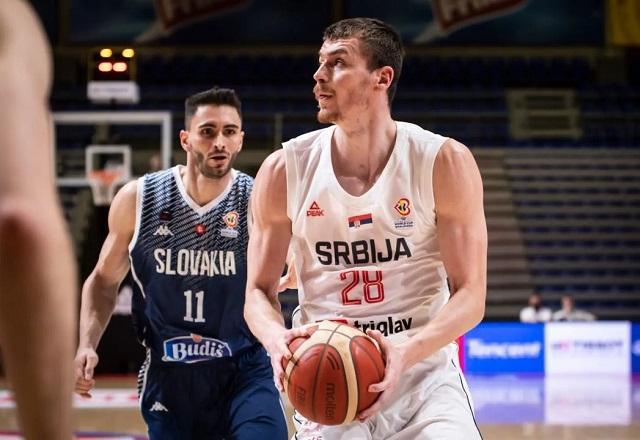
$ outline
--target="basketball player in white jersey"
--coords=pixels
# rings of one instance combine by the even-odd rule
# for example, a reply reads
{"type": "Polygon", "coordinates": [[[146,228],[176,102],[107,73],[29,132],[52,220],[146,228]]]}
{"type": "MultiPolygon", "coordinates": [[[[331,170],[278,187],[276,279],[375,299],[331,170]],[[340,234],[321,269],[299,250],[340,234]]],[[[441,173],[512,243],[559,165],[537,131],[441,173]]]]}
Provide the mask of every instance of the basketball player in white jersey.
{"type": "Polygon", "coordinates": [[[379,342],[387,359],[383,382],[369,386],[371,392],[382,392],[377,402],[357,416],[359,421],[340,426],[322,426],[295,415],[297,439],[481,439],[474,418],[466,384],[458,367],[455,339],[476,325],[483,317],[486,292],[487,235],[480,173],[470,151],[458,142],[391,118],[390,108],[402,65],[403,49],[398,33],[379,19],[345,19],[326,28],[314,79],[319,121],[335,125],[288,141],[264,162],[256,179],[252,202],[255,230],[249,245],[249,269],[245,315],[252,331],[270,352],[278,386],[282,386],[282,358],[291,356],[286,343],[307,330],[303,328],[285,329],[275,291],[290,242],[295,256],[302,325],[324,320],[342,320],[365,331],[379,342]]]}
{"type": "Polygon", "coordinates": [[[70,243],[55,187],[48,98],[51,79],[51,58],[46,38],[34,12],[26,2],[18,0],[3,0],[0,4],[0,102],[0,149],[2,156],[0,163],[0,348],[17,405],[19,423],[25,439],[68,440],[72,438],[71,402],[72,390],[72,366],[75,331],[76,271],[70,243]]]}

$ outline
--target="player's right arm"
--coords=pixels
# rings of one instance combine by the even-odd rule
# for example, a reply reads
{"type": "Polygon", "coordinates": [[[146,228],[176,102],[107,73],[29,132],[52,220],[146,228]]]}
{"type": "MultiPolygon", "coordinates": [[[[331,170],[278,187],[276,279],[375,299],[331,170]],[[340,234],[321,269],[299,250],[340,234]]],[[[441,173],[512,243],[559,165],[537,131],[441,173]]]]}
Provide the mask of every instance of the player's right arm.
{"type": "Polygon", "coordinates": [[[284,150],[278,150],[270,155],[263,163],[256,177],[252,193],[251,206],[253,225],[248,247],[248,274],[244,317],[250,329],[270,354],[277,387],[282,390],[282,372],[281,360],[283,356],[290,358],[291,354],[288,349],[288,344],[294,337],[306,334],[306,330],[302,328],[289,330],[285,328],[278,296],[278,288],[291,237],[291,222],[287,215],[287,196],[284,150]]]}
{"type": "Polygon", "coordinates": [[[76,379],[75,390],[79,395],[90,396],[89,392],[94,385],[93,372],[98,360],[96,349],[114,310],[119,286],[129,270],[128,246],[134,233],[136,213],[137,181],[132,181],[123,187],[114,198],[109,211],[109,232],[102,247],[97,264],[85,282],[82,289],[82,300],[80,317],[79,342],[75,362],[75,375],[76,379]]]}

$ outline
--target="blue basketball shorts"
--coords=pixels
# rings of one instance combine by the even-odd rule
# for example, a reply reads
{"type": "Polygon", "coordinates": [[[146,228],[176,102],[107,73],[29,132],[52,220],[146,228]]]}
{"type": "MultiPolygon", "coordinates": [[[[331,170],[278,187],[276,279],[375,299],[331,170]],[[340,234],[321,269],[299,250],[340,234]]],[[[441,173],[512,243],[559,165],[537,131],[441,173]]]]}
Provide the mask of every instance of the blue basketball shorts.
{"type": "Polygon", "coordinates": [[[258,344],[232,357],[192,364],[170,364],[152,359],[149,353],[140,371],[139,380],[139,394],[142,415],[147,425],[150,440],[229,439],[247,440],[260,439],[287,439],[287,429],[282,401],[274,385],[272,368],[265,350],[258,344]]]}

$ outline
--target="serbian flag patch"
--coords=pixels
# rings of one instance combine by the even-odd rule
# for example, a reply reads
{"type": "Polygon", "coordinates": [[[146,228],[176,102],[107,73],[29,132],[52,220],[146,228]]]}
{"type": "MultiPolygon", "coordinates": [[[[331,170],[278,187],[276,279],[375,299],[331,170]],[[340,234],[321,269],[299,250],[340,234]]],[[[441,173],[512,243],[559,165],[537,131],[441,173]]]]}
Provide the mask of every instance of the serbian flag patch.
{"type": "Polygon", "coordinates": [[[361,226],[372,225],[373,221],[371,212],[367,214],[365,214],[349,217],[348,222],[350,228],[360,228],[361,226]]]}

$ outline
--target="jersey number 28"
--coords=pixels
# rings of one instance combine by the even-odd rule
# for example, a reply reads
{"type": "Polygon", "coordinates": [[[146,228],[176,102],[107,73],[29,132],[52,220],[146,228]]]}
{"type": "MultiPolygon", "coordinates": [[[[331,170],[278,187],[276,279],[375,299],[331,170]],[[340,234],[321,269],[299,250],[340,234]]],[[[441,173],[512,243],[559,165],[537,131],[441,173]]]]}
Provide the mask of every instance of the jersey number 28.
{"type": "Polygon", "coordinates": [[[341,293],[342,299],[342,303],[346,305],[358,305],[362,303],[361,297],[367,303],[376,303],[384,300],[384,289],[382,271],[351,270],[340,273],[340,280],[349,282],[343,289],[341,293]],[[353,290],[362,283],[362,293],[353,290]]]}

